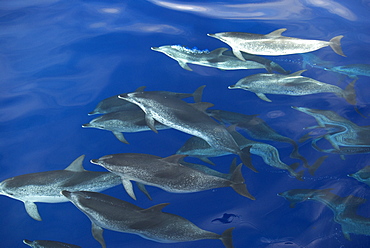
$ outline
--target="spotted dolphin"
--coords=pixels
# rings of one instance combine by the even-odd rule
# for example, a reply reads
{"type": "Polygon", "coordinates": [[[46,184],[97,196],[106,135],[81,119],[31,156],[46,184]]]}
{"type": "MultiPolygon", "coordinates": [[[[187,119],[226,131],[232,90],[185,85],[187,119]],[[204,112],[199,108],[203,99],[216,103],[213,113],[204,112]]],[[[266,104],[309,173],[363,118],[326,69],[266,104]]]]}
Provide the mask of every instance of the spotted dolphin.
{"type": "Polygon", "coordinates": [[[40,216],[35,202],[52,203],[67,202],[68,200],[64,196],[60,194],[60,190],[68,190],[75,191],[79,190],[102,191],[120,184],[121,182],[120,178],[114,174],[109,172],[99,172],[87,171],[83,168],[82,163],[85,156],[83,155],[72,162],[66,169],[62,170],[49,171],[22,175],[10,178],[5,180],[0,183],[0,194],[22,201],[29,216],[36,220],[40,221],[42,220],[40,216]]]}
{"type": "Polygon", "coordinates": [[[56,241],[44,240],[38,240],[32,241],[25,239],[24,238],[23,243],[33,248],[81,248],[80,246],[74,245],[56,241]]]}
{"type": "MultiPolygon", "coordinates": [[[[272,167],[287,170],[291,175],[299,180],[302,180],[303,171],[297,172],[294,171],[299,164],[295,163],[289,166],[281,161],[278,150],[274,146],[260,142],[249,140],[239,133],[231,128],[228,128],[231,134],[238,144],[242,149],[249,147],[250,149],[250,153],[257,155],[261,157],[265,163],[272,167]]],[[[193,136],[185,142],[185,144],[175,153],[196,157],[206,162],[210,162],[208,157],[214,157],[219,156],[228,155],[229,153],[215,149],[210,146],[203,140],[195,136],[193,136]]]]}
{"type": "Polygon", "coordinates": [[[232,239],[232,230],[235,228],[229,228],[221,235],[201,229],[188,220],[180,216],[170,213],[162,212],[162,210],[168,203],[159,204],[146,209],[141,208],[133,204],[101,193],[81,191],[74,192],[62,191],[62,194],[66,197],[81,211],[89,218],[92,224],[92,233],[94,238],[101,244],[102,248],[106,248],[106,244],[103,235],[103,228],[119,232],[136,234],[146,239],[162,243],[168,243],[185,242],[206,239],[217,239],[221,240],[226,248],[233,248],[232,239]]]}
{"type": "Polygon", "coordinates": [[[327,46],[330,46],[338,55],[345,56],[340,45],[340,41],[343,37],[342,35],[336,36],[329,41],[313,40],[308,40],[290,37],[282,36],[282,34],[287,28],[282,28],[265,35],[239,32],[227,32],[212,34],[208,34],[208,36],[216,38],[229,45],[232,49],[235,56],[244,61],[244,59],[241,53],[242,52],[259,55],[269,55],[273,56],[278,55],[283,55],[303,53],[311,52],[327,46]]]}
{"type": "Polygon", "coordinates": [[[208,107],[213,106],[213,104],[201,102],[199,103],[191,104],[173,97],[166,97],[162,95],[153,93],[148,91],[144,92],[136,92],[119,95],[119,98],[129,101],[138,105],[146,114],[145,118],[148,125],[154,132],[157,132],[154,125],[155,121],[157,121],[165,125],[186,133],[199,137],[205,140],[208,144],[217,149],[227,151],[231,153],[239,155],[243,163],[252,170],[256,171],[250,160],[249,154],[241,149],[230,134],[223,125],[219,124],[206,114],[205,111],[208,107]]]}
{"type": "Polygon", "coordinates": [[[263,64],[250,60],[242,61],[234,56],[227,56],[222,53],[229,49],[225,48],[219,48],[212,51],[205,50],[191,49],[178,45],[164,45],[166,46],[154,47],[150,48],[155,51],[161,52],[165,54],[178,62],[181,67],[187,70],[192,71],[188,64],[193,64],[210,67],[217,68],[223,70],[253,69],[257,69],[266,68],[263,64]]]}
{"type": "MultiPolygon", "coordinates": [[[[112,113],[112,112],[132,110],[137,110],[141,109],[136,105],[131,103],[132,102],[122,101],[122,100],[118,98],[118,94],[105,99],[99,102],[93,111],[89,113],[89,115],[100,114],[112,113]]],[[[153,93],[160,94],[166,96],[170,96],[182,99],[183,98],[193,97],[194,101],[196,102],[200,102],[202,97],[203,90],[205,86],[204,84],[203,86],[201,86],[192,93],[180,93],[164,91],[152,91],[153,93]]],[[[143,86],[135,90],[135,92],[139,92],[143,91],[147,87],[143,86]]]]}
{"type": "MultiPolygon", "coordinates": [[[[117,139],[124,143],[129,144],[122,133],[130,132],[128,133],[138,132],[150,130],[146,123],[145,118],[145,114],[140,108],[136,110],[129,110],[110,113],[100,116],[92,120],[87,124],[83,124],[82,127],[87,128],[94,128],[111,131],[117,139]]],[[[170,129],[170,128],[158,122],[154,123],[156,130],[170,129]]]]}
{"type": "Polygon", "coordinates": [[[347,65],[335,66],[329,67],[331,66],[326,66],[324,69],[328,71],[336,72],[342,74],[346,75],[351,78],[355,79],[359,76],[366,76],[370,77],[370,64],[351,64],[347,65]]]}
{"type": "Polygon", "coordinates": [[[319,93],[333,93],[340,97],[342,97],[349,103],[356,106],[356,95],[354,87],[356,80],[353,80],[344,90],[334,85],[324,83],[301,75],[301,74],[307,70],[302,70],[288,75],[276,74],[269,74],[263,73],[251,75],[241,79],[234,85],[227,87],[230,89],[241,89],[253,92],[261,99],[268,102],[272,101],[264,94],[271,94],[286,95],[297,96],[314,94],[319,93]]]}
{"type": "Polygon", "coordinates": [[[278,195],[283,197],[290,201],[292,208],[297,203],[308,200],[312,200],[320,202],[324,204],[331,209],[334,215],[334,221],[341,225],[341,227],[343,234],[346,239],[351,240],[350,233],[359,234],[370,236],[370,218],[364,217],[357,214],[359,206],[366,202],[366,199],[352,195],[344,197],[335,194],[330,192],[333,189],[321,189],[317,190],[313,189],[294,189],[278,194],[278,195]]]}
{"type": "Polygon", "coordinates": [[[248,135],[254,139],[263,140],[268,140],[273,141],[290,143],[293,147],[293,151],[291,152],[290,157],[298,159],[302,161],[305,167],[309,167],[307,159],[300,154],[298,150],[298,145],[293,139],[284,136],[278,133],[273,129],[263,120],[256,115],[247,115],[235,112],[228,111],[222,110],[206,110],[209,115],[225,125],[228,124],[235,125],[245,131],[248,135]]]}
{"type": "Polygon", "coordinates": [[[117,174],[122,178],[122,182],[128,194],[134,199],[136,199],[131,182],[134,181],[147,185],[158,187],[169,192],[178,193],[186,193],[197,192],[216,188],[227,187],[231,187],[239,194],[254,200],[255,199],[247,190],[241,171],[241,164],[235,169],[230,179],[209,174],[201,170],[191,168],[180,163],[185,156],[183,155],[174,155],[164,158],[159,157],[147,154],[131,153],[121,153],[117,154],[107,155],[100,158],[91,160],[91,162],[101,166],[113,173],[117,174]]]}
{"type": "Polygon", "coordinates": [[[349,174],[348,176],[353,178],[360,182],[367,184],[369,187],[370,185],[370,166],[365,166],[365,167],[358,171],[352,174],[349,174]]]}

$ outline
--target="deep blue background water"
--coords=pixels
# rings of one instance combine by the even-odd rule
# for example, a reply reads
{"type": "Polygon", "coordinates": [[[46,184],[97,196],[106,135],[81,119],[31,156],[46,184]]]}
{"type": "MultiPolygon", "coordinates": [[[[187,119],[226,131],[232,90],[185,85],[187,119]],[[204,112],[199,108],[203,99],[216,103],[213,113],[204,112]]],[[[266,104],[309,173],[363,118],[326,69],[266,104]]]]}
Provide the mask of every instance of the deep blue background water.
{"type": "MultiPolygon", "coordinates": [[[[252,1],[172,1],[168,0],[100,1],[64,1],[52,0],[36,1],[2,0],[0,4],[0,147],[1,180],[21,174],[63,169],[79,156],[86,153],[85,168],[89,170],[103,170],[87,161],[109,154],[129,152],[152,154],[165,157],[174,154],[190,136],[175,130],[126,134],[129,145],[121,143],[110,132],[94,129],[84,129],[80,126],[95,117],[87,115],[100,100],[121,93],[133,91],[144,84],[148,90],[163,90],[181,92],[192,92],[201,85],[206,85],[202,101],[214,103],[214,108],[248,114],[257,114],[281,134],[297,140],[306,132],[302,128],[316,124],[313,118],[290,108],[291,105],[332,110],[360,125],[370,125],[369,120],[358,115],[348,103],[332,94],[320,94],[298,97],[270,95],[272,103],[264,102],[250,92],[239,90],[228,90],[227,86],[234,84],[243,77],[265,71],[261,70],[224,71],[192,65],[193,73],[182,69],[177,62],[162,54],[150,50],[151,46],[177,44],[211,50],[227,45],[205,34],[218,32],[233,31],[265,34],[280,28],[288,28],[284,35],[301,38],[328,40],[337,35],[344,35],[342,45],[346,58],[336,54],[328,47],[312,53],[324,60],[332,61],[337,65],[360,63],[370,63],[369,1],[300,0],[252,1]]],[[[370,237],[351,234],[352,242],[345,239],[338,224],[334,222],[332,212],[320,203],[307,201],[291,209],[288,202],[275,194],[294,188],[335,188],[334,192],[343,196],[352,194],[369,199],[369,187],[345,176],[368,165],[369,154],[347,156],[343,161],[336,155],[330,155],[314,176],[306,174],[302,183],[284,172],[267,166],[260,157],[253,156],[253,163],[260,173],[254,173],[243,167],[243,173],[250,191],[256,198],[255,202],[240,196],[228,188],[189,194],[173,194],[149,186],[153,201],[149,201],[141,192],[137,192],[138,199],[135,203],[120,186],[103,192],[143,207],[148,207],[159,203],[170,202],[165,211],[183,216],[204,229],[219,233],[230,227],[236,227],[233,233],[235,248],[260,247],[369,247],[370,237]],[[230,213],[240,216],[228,224],[210,222],[221,215],[230,213]]],[[[91,236],[91,225],[87,217],[69,203],[49,204],[37,203],[43,222],[37,222],[27,215],[22,202],[3,196],[0,200],[1,239],[0,247],[24,247],[22,239],[41,239],[56,240],[87,247],[101,247],[91,236]]],[[[162,244],[146,240],[138,236],[105,230],[104,235],[108,247],[187,247],[224,247],[219,240],[209,240],[171,244],[162,244]]],[[[364,114],[369,115],[369,78],[361,76],[356,84],[359,108],[364,114]]],[[[304,75],[328,83],[344,86],[337,74],[310,67],[304,75]]],[[[297,55],[270,58],[292,72],[302,70],[302,57],[297,55]]],[[[314,150],[308,141],[300,144],[300,153],[312,163],[323,154],[314,150]]],[[[266,142],[278,148],[282,161],[289,164],[297,161],[289,158],[292,147],[286,143],[266,142]]],[[[216,169],[226,173],[234,155],[211,159],[217,164],[216,169]]],[[[360,214],[369,217],[369,202],[360,208],[360,214]]]]}

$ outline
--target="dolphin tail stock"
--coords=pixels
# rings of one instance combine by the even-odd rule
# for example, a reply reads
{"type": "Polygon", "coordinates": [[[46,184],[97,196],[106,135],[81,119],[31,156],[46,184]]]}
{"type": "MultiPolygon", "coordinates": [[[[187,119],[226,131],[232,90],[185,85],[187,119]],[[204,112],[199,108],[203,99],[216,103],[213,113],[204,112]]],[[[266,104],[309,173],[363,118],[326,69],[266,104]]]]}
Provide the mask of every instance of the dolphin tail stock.
{"type": "Polygon", "coordinates": [[[352,105],[356,105],[356,94],[354,86],[357,79],[356,79],[346,86],[346,87],[343,91],[341,96],[350,104],[352,105]]]}
{"type": "Polygon", "coordinates": [[[195,103],[200,102],[201,102],[204,88],[207,86],[205,85],[201,85],[203,86],[198,87],[193,93],[192,95],[195,103]]]}
{"type": "Polygon", "coordinates": [[[329,156],[325,155],[327,156],[322,156],[317,159],[314,164],[309,167],[308,170],[310,174],[310,175],[314,176],[314,175],[316,171],[326,159],[329,156]]]}
{"type": "Polygon", "coordinates": [[[300,154],[298,150],[299,148],[297,144],[294,140],[289,139],[289,140],[286,141],[288,142],[293,146],[293,150],[290,155],[291,158],[298,159],[302,161],[303,162],[303,166],[306,168],[308,168],[309,167],[307,159],[300,154]]]}
{"type": "Polygon", "coordinates": [[[302,170],[298,172],[294,172],[294,169],[295,171],[298,167],[299,165],[298,161],[297,163],[294,163],[289,166],[292,170],[289,170],[290,174],[296,178],[298,180],[303,181],[303,177],[302,179],[304,172],[304,170],[302,170]]]}
{"type": "Polygon", "coordinates": [[[230,228],[224,231],[219,239],[220,239],[226,248],[234,248],[232,240],[232,232],[235,228],[236,227],[231,227],[233,228],[230,228]]]}
{"type": "Polygon", "coordinates": [[[245,183],[245,180],[241,172],[242,164],[239,164],[233,172],[232,176],[231,176],[230,180],[232,183],[230,186],[239,194],[250,199],[255,200],[255,197],[250,194],[245,183]]]}
{"type": "Polygon", "coordinates": [[[258,172],[255,168],[252,163],[252,160],[250,156],[250,152],[251,146],[248,146],[241,150],[240,151],[238,154],[243,164],[247,166],[250,169],[255,172],[258,172]]]}
{"type": "Polygon", "coordinates": [[[347,56],[343,53],[340,42],[343,37],[345,36],[342,35],[338,35],[340,36],[337,36],[333,38],[328,42],[330,42],[330,46],[333,50],[333,51],[339,55],[346,57],[347,56]]]}

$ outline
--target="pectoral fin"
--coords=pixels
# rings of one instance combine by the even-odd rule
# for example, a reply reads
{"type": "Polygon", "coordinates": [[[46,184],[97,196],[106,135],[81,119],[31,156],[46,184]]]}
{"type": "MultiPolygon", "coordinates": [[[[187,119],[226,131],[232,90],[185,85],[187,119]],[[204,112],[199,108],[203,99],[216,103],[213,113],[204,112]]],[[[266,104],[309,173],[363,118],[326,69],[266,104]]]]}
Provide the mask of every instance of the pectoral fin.
{"type": "Polygon", "coordinates": [[[232,50],[234,55],[238,58],[243,61],[245,61],[245,59],[239,50],[233,48],[232,50]]]}
{"type": "Polygon", "coordinates": [[[261,93],[255,93],[259,98],[263,100],[269,102],[273,102],[268,98],[267,97],[265,94],[261,93]]]}
{"type": "Polygon", "coordinates": [[[187,64],[187,63],[180,61],[178,61],[179,65],[184,69],[189,70],[187,71],[192,71],[192,70],[187,64]]]}
{"type": "Polygon", "coordinates": [[[38,221],[42,221],[41,215],[40,217],[37,207],[38,206],[34,203],[29,201],[25,201],[27,202],[24,202],[25,208],[30,217],[31,217],[36,220],[38,221]]]}
{"type": "Polygon", "coordinates": [[[95,240],[96,240],[101,244],[102,248],[106,248],[105,239],[104,241],[103,233],[103,229],[94,223],[92,221],[92,234],[95,240]]]}
{"type": "Polygon", "coordinates": [[[155,122],[154,118],[150,115],[146,114],[145,116],[145,120],[150,129],[156,133],[158,133],[158,132],[155,127],[155,122]]]}
{"type": "Polygon", "coordinates": [[[144,184],[139,182],[136,182],[137,187],[138,185],[139,190],[143,192],[148,198],[149,200],[153,200],[152,199],[144,184]]]}
{"type": "Polygon", "coordinates": [[[132,184],[130,180],[123,178],[121,178],[122,182],[123,185],[126,191],[129,195],[131,197],[135,200],[136,200],[136,197],[134,193],[132,184]]]}
{"type": "Polygon", "coordinates": [[[130,143],[126,140],[121,132],[112,131],[112,132],[116,138],[120,141],[124,143],[128,144],[130,143]]]}

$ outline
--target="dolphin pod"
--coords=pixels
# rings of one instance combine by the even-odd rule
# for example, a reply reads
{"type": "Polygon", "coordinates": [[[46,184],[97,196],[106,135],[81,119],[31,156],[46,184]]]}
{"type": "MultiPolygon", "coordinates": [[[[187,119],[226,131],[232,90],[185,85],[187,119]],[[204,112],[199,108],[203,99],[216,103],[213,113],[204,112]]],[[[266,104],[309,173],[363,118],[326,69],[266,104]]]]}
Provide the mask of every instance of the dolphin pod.
{"type": "MultiPolygon", "coordinates": [[[[235,157],[228,173],[222,173],[206,166],[185,161],[186,156],[198,157],[204,162],[214,164],[207,158],[235,154],[250,169],[257,172],[251,160],[250,154],[259,155],[267,165],[287,172],[293,177],[301,181],[305,179],[304,174],[306,169],[312,175],[328,156],[322,156],[310,167],[307,159],[298,152],[299,146],[295,140],[284,136],[275,131],[263,119],[256,116],[222,110],[209,110],[214,104],[202,101],[202,94],[205,86],[201,86],[192,93],[182,93],[166,91],[146,91],[144,86],[133,91],[119,94],[103,99],[88,115],[102,114],[81,127],[111,131],[121,143],[129,143],[122,133],[133,133],[151,130],[155,132],[172,128],[193,136],[173,155],[162,157],[145,153],[122,153],[106,155],[89,161],[108,170],[109,172],[86,171],[82,166],[83,154],[63,170],[42,172],[22,175],[6,179],[0,183],[0,194],[22,201],[29,216],[36,220],[42,221],[35,202],[57,203],[69,201],[90,219],[93,237],[103,248],[107,247],[103,234],[103,229],[135,234],[147,239],[163,243],[189,242],[206,239],[220,240],[226,248],[233,248],[233,227],[224,230],[221,235],[202,229],[183,217],[162,211],[169,203],[162,203],[145,209],[128,202],[98,192],[122,184],[129,197],[136,200],[133,183],[151,200],[147,185],[157,187],[171,193],[189,193],[221,188],[226,191],[232,189],[243,198],[256,199],[247,189],[241,164],[237,165],[235,157]],[[239,133],[240,129],[254,139],[289,143],[294,148],[289,157],[300,160],[289,165],[280,159],[279,150],[272,145],[248,139],[239,133]],[[194,98],[194,104],[182,99],[194,98]],[[298,170],[301,162],[303,168],[298,170]]],[[[344,56],[340,43],[342,35],[336,36],[329,41],[309,40],[283,36],[284,29],[279,29],[265,35],[237,32],[207,34],[228,44],[233,49],[217,48],[211,51],[177,45],[166,45],[150,48],[171,57],[185,70],[192,71],[188,64],[192,64],[226,70],[263,69],[270,73],[260,73],[244,77],[228,89],[242,89],[253,92],[262,100],[272,102],[265,94],[298,96],[320,93],[332,93],[344,99],[351,105],[357,105],[355,83],[359,76],[369,76],[369,64],[355,64],[344,66],[334,66],[308,53],[329,46],[339,55],[344,56]],[[354,80],[343,88],[300,75],[306,70],[291,73],[274,61],[258,55],[272,56],[304,53],[304,63],[323,70],[344,74],[354,80]]],[[[302,107],[292,108],[314,117],[318,124],[305,128],[311,130],[299,140],[304,141],[312,138],[311,145],[316,151],[340,155],[370,153],[369,126],[360,126],[330,110],[321,110],[302,107]],[[324,138],[334,148],[324,149],[317,144],[324,138]],[[324,134],[314,135],[315,130],[323,130],[324,134]]],[[[350,240],[350,234],[370,235],[370,219],[357,214],[357,210],[367,199],[351,195],[344,197],[332,193],[330,189],[291,189],[279,194],[290,202],[290,207],[295,207],[298,203],[309,200],[323,203],[334,213],[334,221],[339,224],[346,239],[350,240]]],[[[25,239],[23,243],[32,247],[80,247],[56,241],[42,240],[32,241],[25,239]]],[[[369,185],[370,171],[368,166],[348,176],[369,185]]],[[[238,215],[225,213],[222,218],[215,218],[210,222],[230,223],[238,215]]],[[[248,180],[248,185],[253,184],[253,180],[248,180]]]]}

